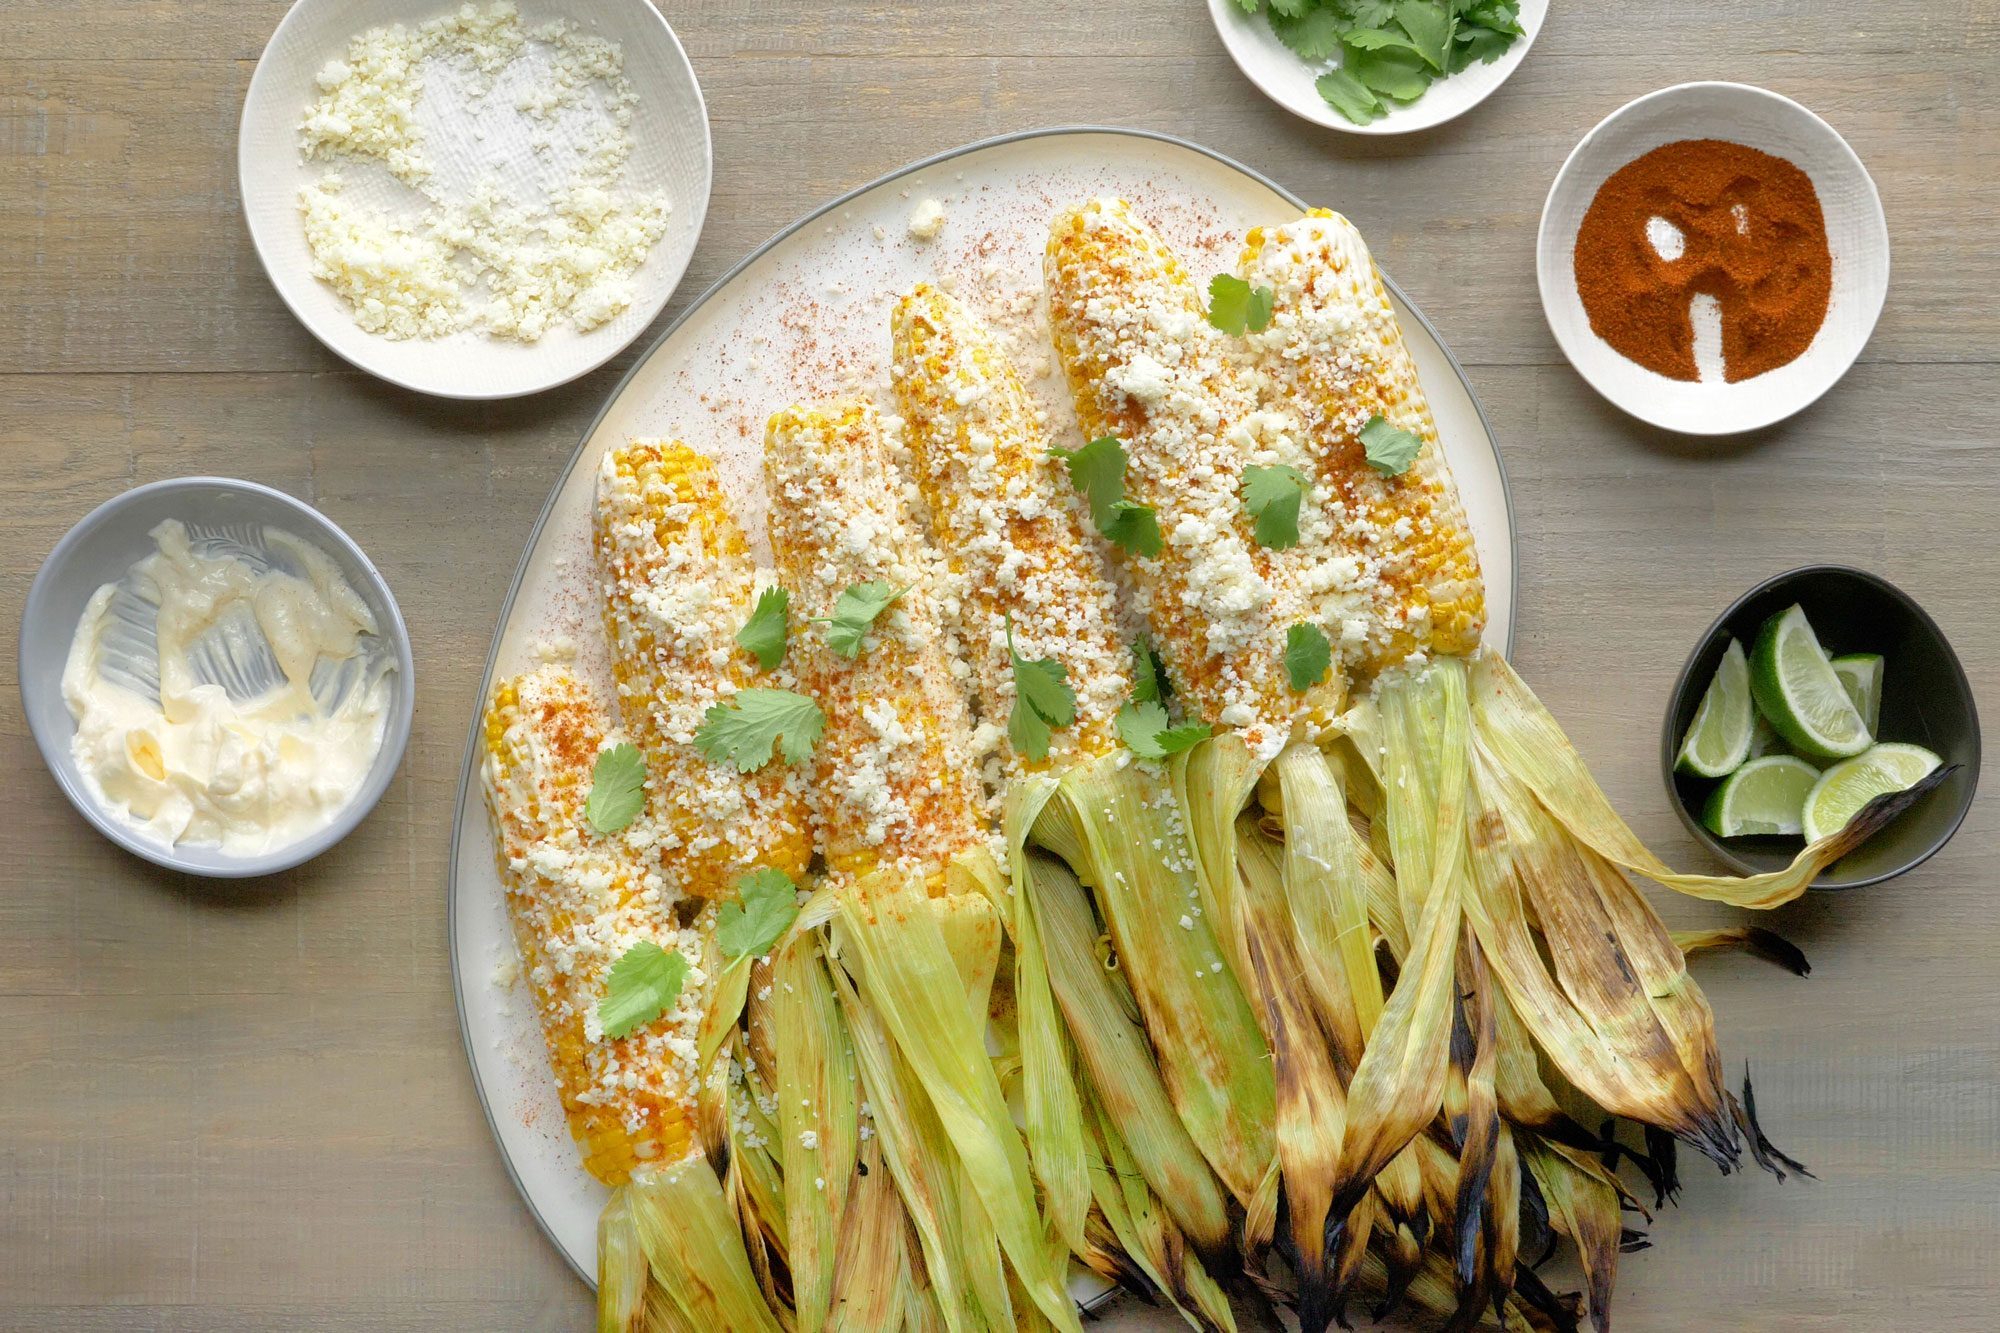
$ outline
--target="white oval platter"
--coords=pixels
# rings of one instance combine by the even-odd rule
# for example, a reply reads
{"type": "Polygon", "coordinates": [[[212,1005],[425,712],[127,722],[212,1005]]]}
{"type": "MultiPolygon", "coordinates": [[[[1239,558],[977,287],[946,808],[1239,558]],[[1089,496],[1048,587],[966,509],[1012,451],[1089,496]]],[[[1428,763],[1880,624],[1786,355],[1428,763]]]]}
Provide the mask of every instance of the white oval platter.
{"type": "MultiPolygon", "coordinates": [[[[904,168],[829,204],[779,233],[690,306],[619,385],[559,480],[531,536],[500,619],[480,699],[498,676],[522,671],[550,652],[569,655],[601,683],[606,669],[587,539],[597,463],[606,448],[635,436],[677,436],[718,459],[738,515],[760,545],[766,508],[760,481],[763,422],[790,401],[886,383],[888,303],[920,279],[954,281],[960,298],[993,314],[1035,303],[1047,222],[1066,203],[1108,193],[1124,196],[1201,272],[1231,269],[1246,228],[1295,218],[1307,205],[1264,176],[1184,141],[1128,130],[1081,128],[1039,131],[982,142],[904,168]],[[934,241],[920,243],[909,235],[913,214],[927,199],[942,202],[947,220],[934,241]]],[[[525,987],[506,979],[515,952],[477,777],[481,727],[475,710],[458,796],[448,887],[449,930],[456,993],[473,1074],[507,1167],[538,1222],[580,1275],[594,1281],[596,1226],[605,1193],[581,1168],[567,1133],[525,987]]],[[[1427,322],[1396,293],[1398,309],[1461,491],[1487,579],[1489,643],[1510,647],[1516,590],[1511,502],[1495,442],[1464,374],[1427,322]]],[[[1002,316],[1002,327],[1020,329],[1016,360],[1030,374],[1048,354],[1041,317],[1002,316]]],[[[1073,421],[1057,369],[1034,379],[1058,435],[1073,421]]]]}

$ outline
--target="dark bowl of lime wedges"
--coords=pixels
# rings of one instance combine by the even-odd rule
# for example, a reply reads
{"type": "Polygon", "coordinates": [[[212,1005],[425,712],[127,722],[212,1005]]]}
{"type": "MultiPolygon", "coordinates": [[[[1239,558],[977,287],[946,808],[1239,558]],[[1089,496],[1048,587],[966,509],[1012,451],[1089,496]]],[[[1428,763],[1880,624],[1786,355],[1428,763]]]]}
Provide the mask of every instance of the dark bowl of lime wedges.
{"type": "Polygon", "coordinates": [[[1971,806],[1981,760],[1976,705],[1966,673],[1938,625],[1908,596],[1879,576],[1849,566],[1811,565],[1773,576],[1744,594],[1717,618],[1696,646],[1672,689],[1662,735],[1662,774],[1689,831],[1734,870],[1749,874],[1782,869],[1810,839],[1836,832],[1867,808],[1871,820],[1893,805],[1907,805],[1817,879],[1815,889],[1856,889],[1898,876],[1927,860],[1953,836],[1971,806]]]}

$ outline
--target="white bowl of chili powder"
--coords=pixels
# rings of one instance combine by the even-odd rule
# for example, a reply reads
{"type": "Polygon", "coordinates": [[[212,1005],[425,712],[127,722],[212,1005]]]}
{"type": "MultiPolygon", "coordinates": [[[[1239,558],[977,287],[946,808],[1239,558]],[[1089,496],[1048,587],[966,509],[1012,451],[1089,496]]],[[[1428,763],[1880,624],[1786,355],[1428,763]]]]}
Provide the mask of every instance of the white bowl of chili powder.
{"type": "Polygon", "coordinates": [[[1885,302],[1890,260],[1886,222],[1873,180],[1845,140],[1821,118],[1787,97],[1748,85],[1701,81],[1671,87],[1630,102],[1597,125],[1573,150],[1551,187],[1540,225],[1536,266],[1545,315],[1566,356],[1588,382],[1621,410],[1652,424],[1686,434],[1719,435],[1753,430],[1787,418],[1817,400],[1856,362],[1885,302]]]}

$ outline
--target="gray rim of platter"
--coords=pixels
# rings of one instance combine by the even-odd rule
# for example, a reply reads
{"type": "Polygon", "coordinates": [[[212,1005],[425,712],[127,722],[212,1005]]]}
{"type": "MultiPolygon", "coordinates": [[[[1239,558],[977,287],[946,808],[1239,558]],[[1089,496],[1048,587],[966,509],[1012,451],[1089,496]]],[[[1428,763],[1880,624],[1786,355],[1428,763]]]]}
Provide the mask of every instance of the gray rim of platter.
{"type": "MultiPolygon", "coordinates": [[[[581,436],[577,447],[550,488],[549,497],[531,529],[499,616],[468,733],[452,826],[452,843],[447,882],[447,932],[451,942],[451,974],[463,1045],[479,1102],[509,1177],[540,1230],[572,1270],[594,1290],[597,1278],[574,1259],[527,1189],[508,1150],[480,1071],[467,1015],[457,928],[459,877],[467,850],[462,843],[467,811],[472,804],[483,729],[484,701],[491,692],[494,670],[523,585],[551,514],[591,439],[637,377],[698,311],[765,255],[806,228],[854,200],[892,182],[975,153],[1025,141],[1079,135],[1115,135],[1183,149],[1239,173],[1303,211],[1313,205],[1267,175],[1228,156],[1180,136],[1128,127],[1071,125],[1016,132],[982,139],[905,165],[835,197],[779,230],[732,266],[676,316],[626,372],[581,436]]],[[[1511,657],[1518,600],[1518,555],[1513,497],[1491,421],[1458,360],[1432,324],[1385,272],[1381,276],[1398,303],[1436,343],[1470,399],[1492,449],[1508,520],[1507,547],[1509,551],[1508,624],[1500,650],[1511,657]]],[[[1092,1310],[1117,1294],[1116,1288],[1084,1304],[1092,1310]]],[[[491,856],[483,846],[476,854],[491,856]]]]}

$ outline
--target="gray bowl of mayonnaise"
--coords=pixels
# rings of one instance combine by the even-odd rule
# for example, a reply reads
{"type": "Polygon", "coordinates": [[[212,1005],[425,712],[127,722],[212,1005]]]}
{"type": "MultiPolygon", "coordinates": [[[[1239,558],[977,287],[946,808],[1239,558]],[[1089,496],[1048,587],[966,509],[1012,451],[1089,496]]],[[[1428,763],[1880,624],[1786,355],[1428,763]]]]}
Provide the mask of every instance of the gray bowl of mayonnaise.
{"type": "Polygon", "coordinates": [[[99,506],[63,536],[28,590],[20,638],[19,677],[26,718],[48,767],[72,804],[105,836],[135,854],[168,868],[210,877],[254,877],[300,865],[340,841],[369,813],[392,780],[407,745],[413,706],[413,664],[406,627],[386,582],[355,543],[315,509],[272,488],[233,479],[194,476],[142,485],[99,506]]]}

